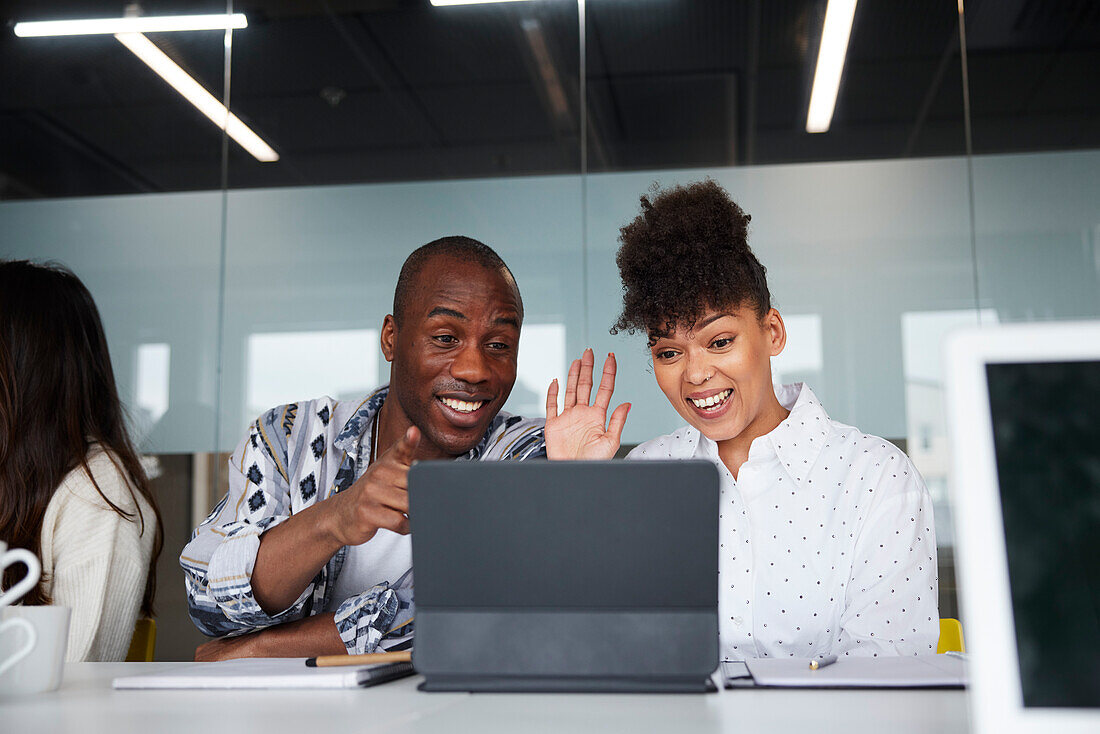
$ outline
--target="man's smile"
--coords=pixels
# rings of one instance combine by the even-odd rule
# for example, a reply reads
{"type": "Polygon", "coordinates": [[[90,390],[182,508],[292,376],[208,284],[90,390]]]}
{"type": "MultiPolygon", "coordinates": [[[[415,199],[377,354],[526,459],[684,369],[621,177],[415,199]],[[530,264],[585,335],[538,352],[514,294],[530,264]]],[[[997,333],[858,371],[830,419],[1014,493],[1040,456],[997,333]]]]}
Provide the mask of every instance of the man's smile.
{"type": "Polygon", "coordinates": [[[496,404],[495,397],[480,391],[449,391],[443,394],[438,393],[434,396],[444,420],[453,427],[463,431],[467,431],[483,426],[495,411],[491,406],[496,404]]]}
{"type": "Polygon", "coordinates": [[[445,406],[456,412],[463,414],[470,414],[477,411],[489,402],[488,400],[465,400],[442,396],[438,396],[438,400],[445,406]]]}

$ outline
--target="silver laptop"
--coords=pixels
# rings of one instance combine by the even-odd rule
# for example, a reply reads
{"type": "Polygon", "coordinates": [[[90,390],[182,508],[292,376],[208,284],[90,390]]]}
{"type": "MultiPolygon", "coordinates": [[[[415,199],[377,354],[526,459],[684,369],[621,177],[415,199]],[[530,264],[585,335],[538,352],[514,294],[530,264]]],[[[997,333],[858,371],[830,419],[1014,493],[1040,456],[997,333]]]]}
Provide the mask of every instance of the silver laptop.
{"type": "Polygon", "coordinates": [[[973,718],[977,734],[1100,732],[1100,322],[1086,323],[1045,323],[970,330],[953,335],[946,352],[947,398],[953,449],[952,499],[955,507],[963,623],[969,652],[973,718]]]}
{"type": "Polygon", "coordinates": [[[413,665],[426,677],[421,689],[431,691],[712,691],[711,675],[717,666],[718,476],[715,466],[707,461],[528,462],[424,462],[412,466],[409,485],[417,626],[413,665]]]}

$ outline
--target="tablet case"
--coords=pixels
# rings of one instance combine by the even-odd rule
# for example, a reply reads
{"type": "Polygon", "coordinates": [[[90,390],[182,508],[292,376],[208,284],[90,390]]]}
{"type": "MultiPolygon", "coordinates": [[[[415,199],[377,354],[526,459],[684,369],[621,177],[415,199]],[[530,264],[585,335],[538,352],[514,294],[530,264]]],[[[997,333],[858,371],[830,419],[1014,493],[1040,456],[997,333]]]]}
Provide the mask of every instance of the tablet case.
{"type": "Polygon", "coordinates": [[[704,461],[526,462],[429,462],[415,464],[409,476],[417,630],[413,665],[426,677],[421,689],[429,691],[702,691],[714,689],[710,677],[718,662],[717,578],[718,478],[716,466],[704,461]]]}

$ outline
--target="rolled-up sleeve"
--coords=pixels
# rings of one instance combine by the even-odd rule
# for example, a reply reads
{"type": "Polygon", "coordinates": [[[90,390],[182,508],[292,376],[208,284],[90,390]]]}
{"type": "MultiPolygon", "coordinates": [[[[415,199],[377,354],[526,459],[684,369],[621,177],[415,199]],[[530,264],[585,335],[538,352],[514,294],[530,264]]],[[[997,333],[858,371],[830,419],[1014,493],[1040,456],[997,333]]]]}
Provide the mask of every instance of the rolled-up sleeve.
{"type": "Polygon", "coordinates": [[[310,584],[292,606],[274,615],[267,614],[255,600],[251,580],[262,533],[290,517],[291,493],[287,472],[286,438],[275,424],[278,412],[271,410],[255,422],[228,462],[228,491],[209,516],[193,533],[179,558],[185,577],[190,617],[200,630],[211,637],[244,633],[302,617],[314,586],[310,584]]]}
{"type": "Polygon", "coordinates": [[[363,593],[345,600],[336,611],[334,619],[337,629],[348,653],[353,655],[375,652],[386,646],[384,639],[393,639],[392,635],[402,639],[410,633],[413,616],[412,588],[393,588],[387,583],[381,583],[363,593]]]}

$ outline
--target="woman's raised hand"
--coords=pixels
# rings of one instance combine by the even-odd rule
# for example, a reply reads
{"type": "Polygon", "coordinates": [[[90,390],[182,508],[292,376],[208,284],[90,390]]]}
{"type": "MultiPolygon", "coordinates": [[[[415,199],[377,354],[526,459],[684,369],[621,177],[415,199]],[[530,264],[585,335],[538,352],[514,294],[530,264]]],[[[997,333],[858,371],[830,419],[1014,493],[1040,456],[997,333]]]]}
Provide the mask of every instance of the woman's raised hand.
{"type": "Polygon", "coordinates": [[[621,436],[631,404],[625,402],[614,409],[608,422],[607,413],[614,389],[616,370],[615,354],[609,354],[605,362],[601,379],[593,404],[589,405],[593,382],[594,356],[591,349],[586,349],[581,358],[573,361],[569,370],[562,412],[558,414],[557,403],[559,387],[557,378],[550,384],[547,395],[545,435],[548,459],[587,460],[611,459],[619,448],[621,436]]]}

